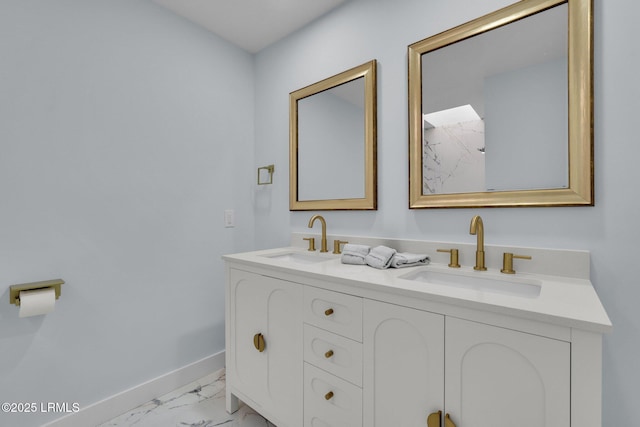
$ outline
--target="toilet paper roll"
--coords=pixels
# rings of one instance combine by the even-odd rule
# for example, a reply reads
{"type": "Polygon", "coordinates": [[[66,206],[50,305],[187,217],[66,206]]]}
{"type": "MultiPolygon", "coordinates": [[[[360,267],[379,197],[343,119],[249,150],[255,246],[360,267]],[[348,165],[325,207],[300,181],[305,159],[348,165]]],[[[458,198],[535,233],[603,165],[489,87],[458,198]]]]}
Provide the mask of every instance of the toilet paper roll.
{"type": "Polygon", "coordinates": [[[41,289],[22,291],[19,293],[20,303],[19,317],[27,317],[46,314],[53,311],[55,304],[55,288],[44,288],[46,289],[41,289]]]}

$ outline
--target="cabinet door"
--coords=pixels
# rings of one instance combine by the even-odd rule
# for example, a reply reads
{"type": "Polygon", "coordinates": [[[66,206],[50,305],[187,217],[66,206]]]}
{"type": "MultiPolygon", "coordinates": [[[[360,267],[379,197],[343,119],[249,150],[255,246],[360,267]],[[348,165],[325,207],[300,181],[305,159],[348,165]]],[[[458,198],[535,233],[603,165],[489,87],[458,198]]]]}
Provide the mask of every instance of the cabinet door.
{"type": "Polygon", "coordinates": [[[371,427],[406,427],[425,426],[428,415],[443,408],[444,365],[444,316],[371,300],[364,300],[363,344],[364,348],[363,408],[364,426],[371,427]]]}
{"type": "Polygon", "coordinates": [[[570,347],[569,343],[515,331],[448,317],[446,321],[446,334],[445,393],[446,411],[458,427],[570,427],[570,347]]]}
{"type": "Polygon", "coordinates": [[[246,272],[231,270],[230,302],[231,308],[230,319],[231,325],[231,371],[229,375],[230,386],[234,387],[249,397],[261,407],[254,408],[267,416],[271,416],[285,426],[297,427],[302,424],[302,362],[303,358],[302,335],[302,285],[246,272]],[[255,334],[263,334],[265,345],[264,351],[260,352],[254,345],[255,334]]]}

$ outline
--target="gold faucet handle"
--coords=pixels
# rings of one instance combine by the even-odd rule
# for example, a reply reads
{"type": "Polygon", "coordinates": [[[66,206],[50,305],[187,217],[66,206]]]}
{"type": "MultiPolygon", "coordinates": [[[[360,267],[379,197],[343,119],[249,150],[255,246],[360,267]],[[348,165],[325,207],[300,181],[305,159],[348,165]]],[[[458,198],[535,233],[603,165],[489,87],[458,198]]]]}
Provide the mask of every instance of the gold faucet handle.
{"type": "Polygon", "coordinates": [[[437,249],[437,253],[438,252],[450,253],[450,263],[447,265],[452,268],[460,268],[459,261],[459,253],[458,249],[437,249]]]}
{"type": "Polygon", "coordinates": [[[334,241],[334,247],[333,254],[341,254],[341,244],[346,244],[350,242],[346,241],[342,241],[337,239],[335,240],[334,241]]]}
{"type": "Polygon", "coordinates": [[[309,251],[315,251],[315,238],[313,237],[302,238],[305,240],[309,242],[308,252],[309,251]]]}
{"type": "Polygon", "coordinates": [[[531,260],[532,258],[531,256],[523,255],[514,255],[513,253],[509,253],[505,252],[503,255],[503,267],[500,271],[505,274],[515,274],[515,271],[513,267],[513,258],[531,260]]]}

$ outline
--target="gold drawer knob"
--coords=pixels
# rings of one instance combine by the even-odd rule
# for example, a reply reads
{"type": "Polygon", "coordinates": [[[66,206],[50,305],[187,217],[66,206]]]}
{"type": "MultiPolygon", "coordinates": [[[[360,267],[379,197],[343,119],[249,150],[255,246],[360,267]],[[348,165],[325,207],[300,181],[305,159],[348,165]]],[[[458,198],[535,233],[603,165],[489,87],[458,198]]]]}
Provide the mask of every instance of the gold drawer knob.
{"type": "Polygon", "coordinates": [[[329,316],[333,314],[334,312],[335,311],[331,308],[328,309],[324,311],[326,312],[324,312],[325,316],[329,316]]]}
{"type": "Polygon", "coordinates": [[[253,342],[255,347],[259,352],[263,352],[265,349],[266,345],[264,337],[261,333],[259,333],[255,335],[254,336],[253,342]]]}
{"type": "Polygon", "coordinates": [[[324,396],[326,400],[330,400],[334,395],[335,394],[331,391],[330,391],[324,396]]]}
{"type": "Polygon", "coordinates": [[[324,358],[329,358],[333,356],[334,355],[334,351],[332,350],[327,351],[324,355],[326,357],[324,358]]]}

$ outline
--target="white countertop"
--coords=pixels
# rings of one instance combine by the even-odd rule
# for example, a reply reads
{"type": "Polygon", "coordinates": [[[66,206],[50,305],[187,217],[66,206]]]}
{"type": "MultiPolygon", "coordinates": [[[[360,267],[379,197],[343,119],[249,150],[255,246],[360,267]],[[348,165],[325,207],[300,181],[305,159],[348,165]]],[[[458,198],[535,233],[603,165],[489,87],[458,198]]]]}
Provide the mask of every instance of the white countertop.
{"type": "Polygon", "coordinates": [[[342,264],[338,255],[309,252],[299,247],[284,247],[266,250],[227,255],[222,257],[225,261],[283,272],[317,280],[330,279],[337,283],[350,286],[403,295],[411,297],[534,320],[584,330],[603,333],[612,330],[612,325],[590,281],[586,279],[528,273],[518,273],[514,275],[501,274],[496,268],[481,272],[467,266],[452,270],[445,264],[432,263],[425,266],[380,270],[364,265],[354,265],[342,264]],[[497,280],[528,281],[539,281],[541,288],[540,294],[536,296],[524,296],[469,289],[405,279],[401,277],[418,270],[425,270],[481,278],[493,278],[497,280]],[[305,264],[270,257],[293,252],[304,253],[327,257],[327,261],[310,264],[305,264]]]}

